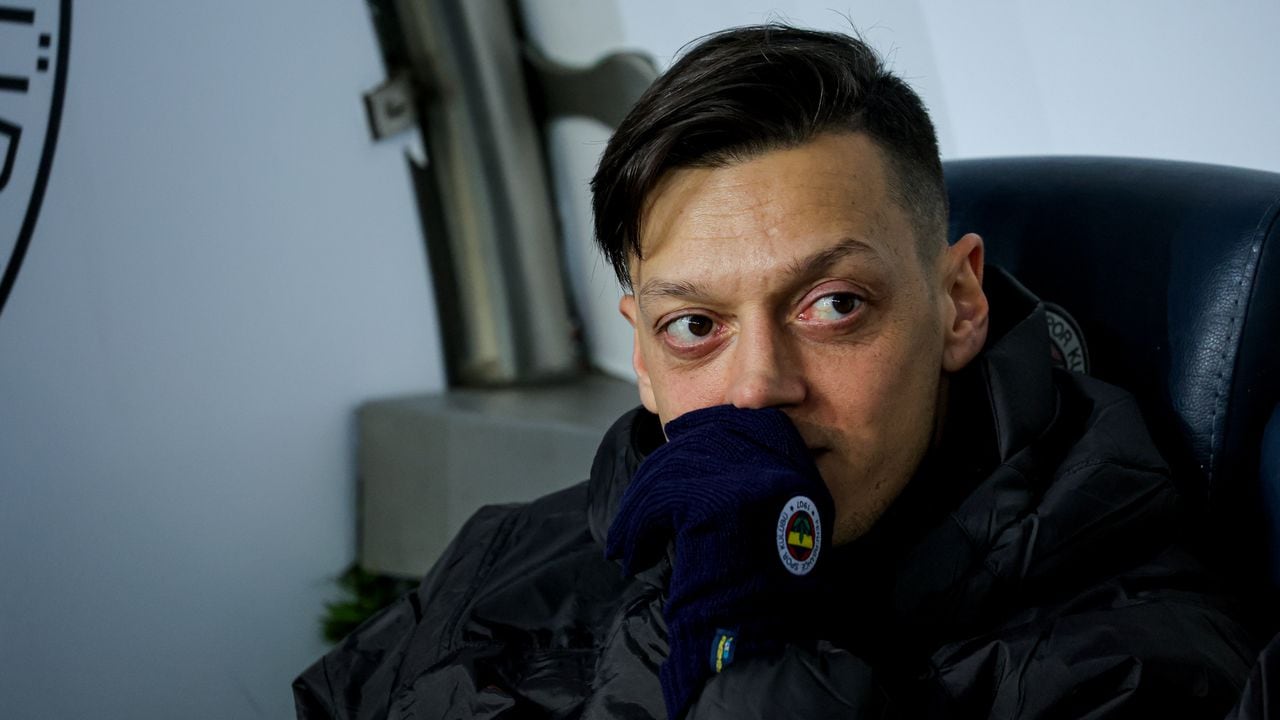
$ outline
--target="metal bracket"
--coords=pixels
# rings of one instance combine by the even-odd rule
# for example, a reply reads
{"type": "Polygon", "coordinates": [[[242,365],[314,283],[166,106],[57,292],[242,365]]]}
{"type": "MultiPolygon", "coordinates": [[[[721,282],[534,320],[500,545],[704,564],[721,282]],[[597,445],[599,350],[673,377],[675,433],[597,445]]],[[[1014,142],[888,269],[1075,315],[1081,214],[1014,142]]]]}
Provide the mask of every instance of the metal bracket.
{"type": "Polygon", "coordinates": [[[621,52],[610,54],[588,67],[574,67],[552,60],[531,43],[524,43],[522,49],[534,92],[540,99],[548,116],[581,116],[593,118],[613,129],[618,125],[640,96],[659,74],[656,65],[649,56],[636,52],[621,52]]]}
{"type": "Polygon", "coordinates": [[[383,140],[415,127],[417,119],[416,98],[412,82],[408,73],[399,73],[363,95],[366,112],[371,132],[375,140],[383,140]]]}

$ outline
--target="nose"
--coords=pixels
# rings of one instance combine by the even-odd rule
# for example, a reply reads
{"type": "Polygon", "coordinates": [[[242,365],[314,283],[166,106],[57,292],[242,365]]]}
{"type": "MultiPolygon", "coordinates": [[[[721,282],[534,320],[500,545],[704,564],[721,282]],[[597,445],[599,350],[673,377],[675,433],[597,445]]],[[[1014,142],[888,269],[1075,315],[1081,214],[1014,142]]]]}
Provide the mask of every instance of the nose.
{"type": "Polygon", "coordinates": [[[740,329],[735,345],[725,402],[740,408],[759,408],[798,405],[806,398],[807,388],[799,358],[793,356],[792,349],[780,330],[767,326],[740,329]]]}

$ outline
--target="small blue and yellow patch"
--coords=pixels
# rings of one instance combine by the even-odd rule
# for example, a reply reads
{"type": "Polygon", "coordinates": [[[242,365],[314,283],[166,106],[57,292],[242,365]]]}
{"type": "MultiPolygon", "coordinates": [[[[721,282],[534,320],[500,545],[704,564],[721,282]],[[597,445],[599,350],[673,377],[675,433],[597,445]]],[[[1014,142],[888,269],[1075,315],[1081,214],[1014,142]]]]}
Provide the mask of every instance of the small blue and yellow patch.
{"type": "Polygon", "coordinates": [[[722,629],[717,629],[712,641],[711,666],[712,670],[717,673],[721,672],[725,666],[729,665],[733,660],[736,644],[736,632],[722,629]]]}

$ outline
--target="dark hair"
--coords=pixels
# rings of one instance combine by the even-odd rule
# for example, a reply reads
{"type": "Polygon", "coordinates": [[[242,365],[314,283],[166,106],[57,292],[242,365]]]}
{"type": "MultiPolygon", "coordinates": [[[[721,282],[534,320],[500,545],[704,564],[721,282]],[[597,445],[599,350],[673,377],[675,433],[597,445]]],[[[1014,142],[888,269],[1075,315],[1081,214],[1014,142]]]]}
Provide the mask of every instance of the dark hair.
{"type": "Polygon", "coordinates": [[[825,132],[864,132],[886,155],[891,193],[910,218],[922,258],[931,258],[945,237],[947,198],[934,128],[920,97],[906,84],[888,71],[877,53],[861,40],[846,35],[773,24],[730,29],[701,38],[643,94],[609,140],[592,183],[596,239],[624,287],[630,288],[628,256],[641,257],[640,226],[648,195],[667,171],[677,168],[726,166],[771,150],[796,147],[825,132]]]}

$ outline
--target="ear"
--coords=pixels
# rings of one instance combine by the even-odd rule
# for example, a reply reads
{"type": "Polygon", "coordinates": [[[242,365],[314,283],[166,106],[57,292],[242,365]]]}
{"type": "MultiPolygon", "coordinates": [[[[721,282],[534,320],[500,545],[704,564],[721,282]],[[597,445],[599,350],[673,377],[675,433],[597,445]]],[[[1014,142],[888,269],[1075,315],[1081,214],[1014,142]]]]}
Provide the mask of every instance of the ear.
{"type": "Polygon", "coordinates": [[[963,368],[981,351],[987,338],[989,314],[988,302],[982,287],[984,260],[984,245],[980,236],[970,232],[945,250],[939,259],[943,281],[944,325],[943,369],[948,372],[955,372],[963,368]]]}
{"type": "Polygon", "coordinates": [[[620,300],[619,309],[621,313],[633,327],[633,353],[632,357],[633,367],[637,377],[637,384],[641,402],[647,410],[656,415],[658,411],[649,374],[647,370],[641,350],[640,327],[638,312],[638,306],[634,295],[626,294],[620,300]]]}

